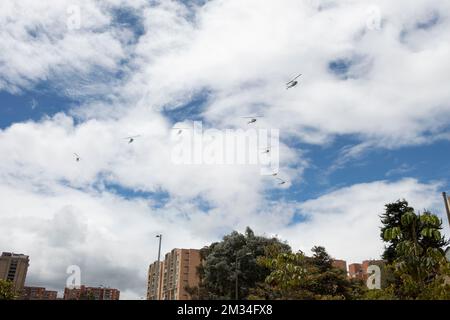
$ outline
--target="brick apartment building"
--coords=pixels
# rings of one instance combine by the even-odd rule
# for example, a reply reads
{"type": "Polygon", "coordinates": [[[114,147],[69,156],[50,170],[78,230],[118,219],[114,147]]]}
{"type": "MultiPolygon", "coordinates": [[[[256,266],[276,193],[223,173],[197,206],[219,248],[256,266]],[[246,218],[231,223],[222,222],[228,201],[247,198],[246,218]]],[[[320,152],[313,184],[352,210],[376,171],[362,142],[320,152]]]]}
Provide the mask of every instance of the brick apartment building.
{"type": "Polygon", "coordinates": [[[366,260],[361,263],[354,263],[349,265],[349,277],[352,279],[359,279],[363,281],[367,281],[369,275],[367,272],[369,266],[372,265],[378,265],[382,271],[384,269],[385,261],[381,260],[366,260]]]}
{"type": "Polygon", "coordinates": [[[340,260],[334,259],[332,262],[333,267],[343,270],[346,274],[348,273],[347,268],[347,262],[344,260],[340,260]]]}
{"type": "Polygon", "coordinates": [[[199,279],[197,272],[197,267],[201,264],[200,255],[200,251],[195,249],[173,249],[172,251],[166,254],[163,262],[160,262],[159,267],[157,261],[149,266],[147,300],[189,300],[190,297],[186,290],[186,287],[194,287],[198,285],[199,279]]]}
{"type": "Polygon", "coordinates": [[[381,260],[366,260],[361,263],[353,263],[349,265],[347,271],[347,265],[346,261],[342,260],[333,260],[333,266],[340,269],[344,270],[350,279],[358,279],[366,283],[370,275],[368,272],[369,266],[376,265],[380,267],[381,275],[381,287],[385,286],[386,282],[391,275],[385,267],[386,265],[385,261],[381,260]]]}
{"type": "Polygon", "coordinates": [[[20,298],[22,300],[57,300],[57,291],[50,291],[43,287],[29,287],[25,286],[22,292],[22,294],[20,298]]]}
{"type": "Polygon", "coordinates": [[[64,293],[64,300],[119,300],[120,296],[120,291],[117,289],[101,287],[87,287],[83,285],[78,288],[65,288],[64,293]]]}

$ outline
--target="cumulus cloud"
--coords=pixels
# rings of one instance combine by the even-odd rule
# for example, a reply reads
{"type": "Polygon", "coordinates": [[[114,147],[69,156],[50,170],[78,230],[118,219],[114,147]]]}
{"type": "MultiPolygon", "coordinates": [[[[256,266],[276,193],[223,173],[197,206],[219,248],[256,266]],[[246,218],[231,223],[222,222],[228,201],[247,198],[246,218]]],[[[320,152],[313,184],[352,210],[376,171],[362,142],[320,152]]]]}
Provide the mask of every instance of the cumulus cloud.
{"type": "Polygon", "coordinates": [[[251,1],[243,5],[237,1],[212,1],[197,10],[193,24],[187,17],[182,4],[149,8],[144,18],[159,31],[144,35],[138,45],[137,52],[143,61],[142,67],[129,84],[132,95],[139,86],[149,91],[154,105],[176,104],[203,88],[208,88],[214,93],[205,116],[218,125],[236,124],[236,115],[251,111],[255,108],[265,114],[268,125],[277,126],[308,142],[321,142],[336,135],[355,134],[371,140],[384,147],[422,143],[426,132],[443,130],[449,112],[447,82],[448,73],[442,71],[450,67],[445,57],[448,53],[448,4],[438,1],[418,1],[413,5],[404,3],[347,1],[311,2],[286,1],[281,5],[273,1],[251,1]],[[298,72],[304,72],[302,89],[285,93],[283,83],[298,72]],[[368,29],[368,8],[376,6],[381,20],[379,29],[368,29]],[[416,27],[434,11],[439,12],[439,21],[424,28],[416,27]],[[407,44],[420,38],[420,47],[413,48],[407,44]],[[312,138],[311,129],[316,133],[312,138]]]}
{"type": "Polygon", "coordinates": [[[28,284],[48,286],[61,291],[65,283],[67,266],[76,265],[81,266],[83,283],[118,287],[125,293],[123,298],[138,298],[145,295],[147,265],[156,258],[157,244],[155,234],[164,233],[163,252],[179,246],[198,248],[219,239],[221,235],[236,228],[242,232],[248,224],[258,232],[278,236],[289,243],[294,249],[308,251],[314,245],[324,245],[334,257],[346,259],[351,263],[370,258],[378,258],[383,249],[379,237],[379,217],[385,203],[405,197],[419,210],[428,209],[434,210],[445,219],[438,192],[439,184],[423,184],[413,179],[406,179],[394,183],[378,182],[356,185],[338,190],[319,198],[300,203],[264,203],[258,210],[248,211],[246,215],[235,219],[217,209],[206,212],[194,204],[180,203],[174,200],[161,207],[154,207],[152,202],[141,199],[127,199],[109,192],[85,192],[66,187],[54,187],[44,193],[40,190],[25,190],[21,186],[1,185],[2,202],[0,240],[3,249],[28,253],[31,257],[28,284]]]}
{"type": "Polygon", "coordinates": [[[147,264],[155,258],[156,247],[155,234],[164,232],[164,250],[182,246],[201,247],[235,228],[242,230],[248,225],[263,233],[278,234],[296,249],[309,250],[313,245],[324,244],[335,257],[356,261],[380,255],[382,247],[378,234],[379,216],[386,202],[407,198],[419,209],[432,208],[441,214],[438,196],[439,183],[406,179],[392,182],[380,181],[346,187],[305,202],[291,199],[291,188],[303,183],[305,170],[314,165],[303,145],[330,145],[337,137],[350,135],[359,140],[358,145],[344,148],[329,173],[372,148],[395,149],[405,145],[416,145],[449,138],[448,125],[450,93],[449,24],[450,4],[440,1],[355,1],[313,0],[309,1],[229,0],[198,1],[187,4],[180,1],[135,1],[131,4],[122,0],[86,1],[50,1],[44,2],[3,0],[0,15],[0,89],[17,94],[45,83],[60,94],[79,97],[80,105],[41,120],[15,123],[0,131],[0,243],[3,249],[31,255],[30,282],[60,289],[64,285],[67,265],[81,265],[87,284],[118,286],[126,299],[144,296],[147,264]],[[207,129],[244,129],[248,126],[242,116],[262,115],[255,127],[280,129],[280,177],[289,181],[285,187],[278,186],[271,177],[261,176],[256,165],[175,165],[172,160],[172,123],[201,119],[207,129]],[[67,27],[68,9],[74,5],[80,9],[81,27],[73,31],[67,27]],[[284,84],[299,72],[303,73],[300,87],[287,91],[284,84]],[[141,135],[133,144],[127,144],[124,136],[141,135]],[[82,156],[79,163],[74,161],[74,152],[82,156]],[[189,107],[199,96],[201,101],[189,107]]]}
{"type": "MultiPolygon", "coordinates": [[[[126,58],[126,49],[122,46],[119,34],[113,24],[114,18],[111,11],[120,5],[125,6],[125,2],[118,0],[107,0],[100,3],[83,0],[70,1],[63,0],[59,1],[53,0],[42,3],[29,0],[20,1],[3,1],[0,16],[0,40],[3,44],[0,59],[0,71],[2,75],[0,82],[0,89],[16,92],[31,88],[40,81],[50,80],[54,83],[63,82],[60,88],[68,93],[74,94],[78,86],[87,90],[100,84],[90,80],[94,79],[98,81],[102,79],[98,77],[100,73],[111,74],[118,70],[120,61],[126,58]]],[[[126,6],[137,8],[142,5],[144,1],[134,1],[132,5],[126,6]]]]}
{"type": "Polygon", "coordinates": [[[360,262],[371,258],[379,259],[383,249],[383,245],[380,239],[379,227],[381,227],[380,216],[384,211],[384,205],[399,200],[406,199],[418,211],[430,210],[438,215],[443,221],[444,230],[445,234],[449,234],[447,219],[443,210],[442,199],[439,192],[440,183],[423,184],[414,179],[404,179],[399,181],[391,183],[384,181],[380,181],[355,185],[337,190],[313,200],[309,200],[299,205],[299,213],[304,221],[280,230],[279,234],[282,238],[289,239],[293,246],[307,252],[315,245],[324,245],[335,258],[343,258],[351,262],[360,262]]]}

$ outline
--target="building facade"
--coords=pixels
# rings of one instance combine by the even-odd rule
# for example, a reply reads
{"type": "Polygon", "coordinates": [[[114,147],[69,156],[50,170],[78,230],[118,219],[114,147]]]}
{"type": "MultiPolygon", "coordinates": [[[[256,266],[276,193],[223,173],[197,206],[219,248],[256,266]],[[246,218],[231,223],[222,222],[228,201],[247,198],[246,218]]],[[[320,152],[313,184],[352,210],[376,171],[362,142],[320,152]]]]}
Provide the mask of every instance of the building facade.
{"type": "Polygon", "coordinates": [[[64,293],[64,300],[120,300],[120,291],[117,289],[101,287],[87,287],[83,285],[82,286],[73,288],[65,288],[64,293]]]}
{"type": "Polygon", "coordinates": [[[0,258],[0,279],[9,281],[13,282],[15,291],[17,293],[23,292],[26,277],[29,265],[29,257],[25,255],[6,252],[3,252],[0,258]]]}
{"type": "Polygon", "coordinates": [[[45,289],[47,288],[39,287],[29,287],[25,286],[22,292],[21,299],[24,300],[57,300],[57,291],[50,291],[45,289]]]}
{"type": "Polygon", "coordinates": [[[154,263],[149,266],[148,277],[148,281],[147,300],[161,300],[161,293],[163,266],[164,266],[163,262],[161,262],[155,261],[154,263]]]}
{"type": "Polygon", "coordinates": [[[199,277],[197,273],[197,268],[201,265],[200,251],[196,249],[173,249],[172,251],[166,254],[163,263],[161,261],[158,269],[158,261],[149,266],[148,285],[148,291],[147,298],[151,300],[187,300],[192,299],[186,290],[186,287],[196,287],[199,282],[199,277]],[[159,269],[159,276],[157,275],[159,269]]]}
{"type": "Polygon", "coordinates": [[[340,260],[334,259],[332,262],[333,267],[343,270],[346,273],[344,274],[348,274],[347,267],[347,262],[344,260],[340,260]]]}
{"type": "Polygon", "coordinates": [[[349,265],[349,274],[348,272],[349,278],[354,279],[365,280],[365,273],[362,267],[362,264],[358,263],[354,263],[349,265]]]}
{"type": "Polygon", "coordinates": [[[358,279],[363,281],[366,283],[370,275],[368,271],[369,266],[373,265],[377,265],[380,269],[380,277],[381,287],[384,287],[388,278],[390,276],[389,272],[385,269],[386,263],[384,260],[366,260],[361,263],[354,263],[349,265],[349,278],[354,279],[358,279]]]}

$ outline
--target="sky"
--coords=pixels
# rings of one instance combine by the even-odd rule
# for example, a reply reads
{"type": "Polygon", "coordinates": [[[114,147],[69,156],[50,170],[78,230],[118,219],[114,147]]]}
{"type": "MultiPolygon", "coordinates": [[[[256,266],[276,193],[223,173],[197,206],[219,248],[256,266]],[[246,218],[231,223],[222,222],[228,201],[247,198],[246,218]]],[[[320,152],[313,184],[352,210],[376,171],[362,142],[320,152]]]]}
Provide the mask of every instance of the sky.
{"type": "Polygon", "coordinates": [[[450,5],[447,1],[329,0],[212,0],[208,1],[86,0],[2,0],[0,16],[0,250],[30,255],[27,285],[42,286],[63,292],[69,265],[80,266],[83,283],[94,286],[103,285],[121,289],[121,299],[138,299],[145,296],[147,266],[157,258],[158,234],[163,233],[163,253],[175,248],[200,248],[235,230],[243,232],[248,225],[257,233],[286,240],[294,250],[309,251],[314,245],[324,245],[332,256],[350,263],[379,258],[384,247],[379,237],[380,216],[386,203],[406,198],[417,211],[431,210],[443,219],[445,236],[450,236],[441,193],[450,190],[450,60],[450,5]],[[280,186],[275,178],[261,175],[258,165],[176,164],[173,160],[173,126],[190,126],[193,121],[201,121],[204,128],[217,130],[276,129],[279,133],[279,177],[287,183],[280,186]],[[286,91],[285,83],[302,72],[296,87],[286,91]],[[249,127],[246,116],[261,116],[249,127]],[[131,145],[125,137],[140,135],[131,145]],[[74,153],[80,155],[80,162],[75,161],[74,153]]]}

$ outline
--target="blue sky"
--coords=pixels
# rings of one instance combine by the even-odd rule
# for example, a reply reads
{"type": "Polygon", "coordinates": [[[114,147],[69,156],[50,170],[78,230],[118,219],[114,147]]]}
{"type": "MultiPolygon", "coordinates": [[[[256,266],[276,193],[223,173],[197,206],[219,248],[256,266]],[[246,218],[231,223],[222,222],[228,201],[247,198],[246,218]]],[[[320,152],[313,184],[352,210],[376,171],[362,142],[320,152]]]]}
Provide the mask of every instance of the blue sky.
{"type": "Polygon", "coordinates": [[[446,234],[450,234],[444,213],[441,192],[450,189],[450,92],[447,87],[450,82],[450,3],[424,0],[373,1],[371,7],[358,0],[284,1],[231,0],[223,1],[60,1],[53,3],[4,0],[0,18],[0,110],[0,249],[30,254],[32,258],[28,283],[63,290],[67,266],[77,264],[85,271],[85,282],[101,282],[121,289],[124,298],[133,299],[144,295],[148,263],[153,261],[158,248],[154,235],[164,233],[163,252],[176,247],[200,248],[233,230],[243,231],[250,225],[259,234],[278,235],[295,249],[308,250],[315,245],[324,245],[332,256],[353,262],[379,257],[383,246],[379,238],[379,217],[385,203],[406,197],[418,210],[431,209],[443,218],[446,234]],[[173,125],[178,122],[203,121],[203,128],[244,129],[249,127],[243,116],[261,115],[254,127],[280,130],[280,175],[289,182],[281,186],[251,166],[177,165],[173,157],[173,125]],[[79,29],[68,28],[68,9],[75,5],[79,10],[79,29]],[[299,86],[286,91],[285,83],[302,72],[299,86]],[[123,138],[133,135],[140,135],[131,145],[123,138]],[[81,155],[81,161],[75,161],[74,153],[81,155]]]}
{"type": "Polygon", "coordinates": [[[15,123],[25,122],[30,120],[34,121],[38,121],[44,117],[53,115],[59,112],[67,112],[74,104],[75,106],[77,102],[66,96],[61,96],[51,91],[51,87],[44,85],[43,89],[37,89],[30,91],[15,93],[11,93],[4,90],[0,92],[1,109],[0,110],[0,126],[3,130],[15,123]]]}
{"type": "MultiPolygon", "coordinates": [[[[356,137],[348,136],[339,136],[334,138],[332,142],[323,146],[317,146],[309,144],[292,144],[292,148],[299,148],[306,153],[307,160],[314,165],[304,171],[304,179],[295,184],[288,190],[273,190],[268,193],[269,198],[281,197],[286,200],[303,201],[316,198],[333,190],[355,184],[381,180],[394,181],[407,177],[413,177],[424,183],[436,181],[441,181],[443,190],[450,189],[449,179],[446,173],[450,172],[450,164],[447,160],[450,156],[450,142],[445,140],[417,146],[406,146],[396,149],[390,150],[386,148],[371,148],[355,158],[351,158],[334,169],[335,164],[342,158],[342,149],[360,144],[361,140],[356,137]]],[[[48,83],[37,83],[35,88],[17,93],[11,93],[4,90],[0,92],[0,128],[5,129],[14,124],[29,121],[39,121],[44,118],[53,116],[60,111],[68,113],[82,103],[83,99],[76,99],[66,96],[59,95],[48,83]]],[[[207,93],[203,93],[187,103],[174,109],[164,110],[163,114],[172,123],[186,121],[203,121],[202,113],[207,105],[207,93]]],[[[130,197],[164,199],[168,195],[154,194],[112,185],[106,185],[114,192],[126,198],[130,197]]],[[[288,138],[287,144],[292,143],[288,138]]]]}

